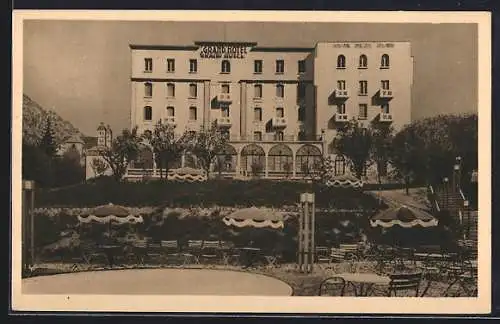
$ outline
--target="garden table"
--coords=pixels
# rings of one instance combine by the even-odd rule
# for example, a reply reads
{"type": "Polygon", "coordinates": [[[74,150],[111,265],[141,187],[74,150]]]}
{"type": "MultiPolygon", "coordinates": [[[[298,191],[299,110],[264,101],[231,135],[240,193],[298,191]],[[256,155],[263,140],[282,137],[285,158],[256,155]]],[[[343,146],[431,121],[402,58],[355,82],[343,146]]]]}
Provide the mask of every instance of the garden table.
{"type": "Polygon", "coordinates": [[[254,262],[257,261],[257,260],[260,255],[261,249],[259,248],[248,247],[239,248],[241,252],[242,250],[243,264],[245,264],[244,268],[248,268],[254,265],[254,262]]]}
{"type": "Polygon", "coordinates": [[[342,273],[335,276],[343,278],[346,282],[352,286],[354,290],[355,296],[368,296],[369,292],[370,292],[372,287],[376,284],[387,285],[390,283],[390,279],[388,276],[384,276],[373,273],[342,273]]]}

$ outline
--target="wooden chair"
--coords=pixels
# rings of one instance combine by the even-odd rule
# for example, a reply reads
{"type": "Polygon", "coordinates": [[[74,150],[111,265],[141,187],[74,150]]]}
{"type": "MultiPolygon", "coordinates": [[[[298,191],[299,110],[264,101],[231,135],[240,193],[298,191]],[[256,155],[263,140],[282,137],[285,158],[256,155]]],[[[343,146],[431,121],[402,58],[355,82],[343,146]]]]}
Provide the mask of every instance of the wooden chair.
{"type": "Polygon", "coordinates": [[[359,245],[357,244],[340,244],[339,247],[340,250],[344,251],[344,258],[345,260],[354,261],[358,259],[359,251],[359,245]]]}
{"type": "Polygon", "coordinates": [[[184,259],[183,265],[187,265],[191,260],[195,264],[200,264],[200,256],[203,244],[203,240],[189,240],[186,248],[186,252],[183,253],[184,259]]]}
{"type": "Polygon", "coordinates": [[[240,260],[241,255],[239,250],[235,248],[235,246],[233,242],[227,241],[221,241],[220,243],[220,247],[222,255],[221,257],[222,259],[222,264],[226,266],[227,266],[231,265],[240,260]]]}
{"type": "Polygon", "coordinates": [[[162,263],[163,263],[164,259],[164,255],[163,250],[161,243],[152,243],[152,242],[147,244],[146,256],[148,259],[148,261],[156,261],[162,263]]]}
{"type": "Polygon", "coordinates": [[[321,267],[326,264],[326,268],[330,266],[332,262],[331,252],[331,248],[324,246],[317,246],[315,249],[315,255],[316,263],[321,267]]]}
{"type": "Polygon", "coordinates": [[[422,272],[418,272],[414,273],[409,273],[393,274],[389,275],[390,279],[389,288],[387,294],[389,298],[394,292],[394,296],[397,296],[397,291],[404,291],[415,290],[415,297],[419,297],[419,291],[420,285],[422,278],[422,272]]]}
{"type": "Polygon", "coordinates": [[[340,277],[331,277],[322,281],[319,288],[318,296],[344,296],[345,289],[346,287],[346,283],[344,279],[340,277]]]}
{"type": "Polygon", "coordinates": [[[137,262],[141,265],[143,265],[146,259],[147,255],[148,244],[147,240],[137,240],[132,243],[133,252],[136,258],[137,262]]]}

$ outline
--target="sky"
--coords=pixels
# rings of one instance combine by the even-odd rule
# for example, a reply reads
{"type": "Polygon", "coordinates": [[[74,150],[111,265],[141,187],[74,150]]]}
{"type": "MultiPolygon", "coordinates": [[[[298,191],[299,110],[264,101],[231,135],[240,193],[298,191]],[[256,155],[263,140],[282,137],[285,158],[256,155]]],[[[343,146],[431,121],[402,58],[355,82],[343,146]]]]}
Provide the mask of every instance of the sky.
{"type": "Polygon", "coordinates": [[[478,71],[477,48],[477,24],[385,23],[346,23],[226,22],[167,22],[123,21],[32,20],[24,22],[23,57],[23,92],[45,108],[54,110],[63,118],[69,121],[85,135],[95,136],[97,126],[101,121],[110,125],[114,132],[130,127],[131,88],[130,83],[131,58],[129,44],[180,45],[191,45],[195,41],[245,41],[258,42],[258,46],[312,47],[319,41],[410,41],[414,58],[414,81],[412,95],[412,120],[447,113],[477,112],[477,77],[478,71]]]}

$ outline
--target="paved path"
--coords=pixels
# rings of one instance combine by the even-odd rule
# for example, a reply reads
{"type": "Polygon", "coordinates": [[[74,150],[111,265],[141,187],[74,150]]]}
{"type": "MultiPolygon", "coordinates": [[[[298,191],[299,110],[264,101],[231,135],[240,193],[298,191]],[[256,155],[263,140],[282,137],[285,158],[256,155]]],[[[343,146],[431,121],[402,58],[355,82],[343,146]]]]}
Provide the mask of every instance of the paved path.
{"type": "Polygon", "coordinates": [[[406,195],[405,190],[398,189],[394,190],[371,191],[369,192],[375,196],[380,198],[390,206],[395,207],[403,205],[420,209],[428,211],[430,207],[426,198],[424,195],[425,193],[425,188],[411,188],[410,191],[410,195],[406,195]]]}
{"type": "Polygon", "coordinates": [[[287,284],[277,279],[267,276],[235,271],[199,269],[135,269],[127,270],[94,271],[44,276],[22,279],[22,291],[26,294],[154,294],[177,295],[175,294],[206,295],[287,296],[292,295],[292,288],[287,284]]]}

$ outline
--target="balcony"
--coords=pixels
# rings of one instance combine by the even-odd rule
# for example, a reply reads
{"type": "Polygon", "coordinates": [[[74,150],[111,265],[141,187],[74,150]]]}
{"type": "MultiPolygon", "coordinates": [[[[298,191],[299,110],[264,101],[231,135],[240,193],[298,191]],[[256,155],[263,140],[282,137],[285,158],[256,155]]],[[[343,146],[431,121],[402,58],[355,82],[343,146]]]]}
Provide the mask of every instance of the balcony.
{"type": "Polygon", "coordinates": [[[389,89],[380,89],[379,92],[379,97],[382,99],[392,99],[393,97],[393,90],[389,89]]]}
{"type": "Polygon", "coordinates": [[[380,113],[378,116],[378,121],[380,122],[387,123],[391,123],[393,120],[392,115],[389,113],[380,113]]]}
{"type": "Polygon", "coordinates": [[[164,118],[164,123],[168,125],[176,126],[177,123],[176,120],[175,116],[168,116],[164,118]]]}
{"type": "Polygon", "coordinates": [[[273,117],[272,120],[272,127],[275,128],[285,128],[287,123],[286,124],[286,119],[283,117],[273,117]]]}
{"type": "Polygon", "coordinates": [[[338,123],[344,123],[348,122],[349,119],[347,114],[343,113],[336,113],[334,116],[334,121],[338,123]]]}
{"type": "Polygon", "coordinates": [[[231,118],[229,117],[218,117],[217,120],[217,126],[222,127],[231,127],[232,125],[231,118]]]}
{"type": "Polygon", "coordinates": [[[349,97],[349,95],[348,90],[344,89],[336,89],[334,92],[334,97],[338,99],[348,99],[349,97]]]}
{"type": "Polygon", "coordinates": [[[222,103],[228,103],[228,104],[232,103],[232,97],[230,93],[219,93],[216,98],[217,102],[222,103]]]}

